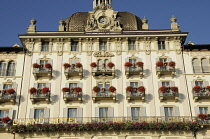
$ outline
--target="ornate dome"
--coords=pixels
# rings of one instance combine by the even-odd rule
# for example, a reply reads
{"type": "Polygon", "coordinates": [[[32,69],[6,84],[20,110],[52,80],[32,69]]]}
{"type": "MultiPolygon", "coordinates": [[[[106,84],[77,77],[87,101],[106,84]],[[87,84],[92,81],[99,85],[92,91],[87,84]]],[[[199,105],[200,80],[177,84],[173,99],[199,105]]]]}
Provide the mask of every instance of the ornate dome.
{"type": "MultiPolygon", "coordinates": [[[[140,18],[133,14],[129,12],[118,12],[117,17],[117,18],[119,21],[120,25],[124,31],[130,31],[141,30],[142,28],[142,22],[140,18]]],[[[87,24],[88,16],[89,18],[89,13],[87,12],[78,12],[69,17],[65,20],[66,26],[66,31],[85,31],[85,28],[87,24]]]]}

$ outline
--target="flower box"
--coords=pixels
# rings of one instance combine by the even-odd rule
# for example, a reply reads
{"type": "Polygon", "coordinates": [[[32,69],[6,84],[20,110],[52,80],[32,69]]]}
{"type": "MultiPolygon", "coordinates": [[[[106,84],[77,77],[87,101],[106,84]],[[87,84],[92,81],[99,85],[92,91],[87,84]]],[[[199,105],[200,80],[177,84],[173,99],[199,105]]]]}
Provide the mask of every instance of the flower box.
{"type": "Polygon", "coordinates": [[[141,68],[143,68],[144,64],[143,62],[137,62],[136,65],[141,68]]]}
{"type": "Polygon", "coordinates": [[[139,88],[138,86],[138,92],[145,92],[145,87],[144,86],[140,86],[139,88]]]}
{"type": "Polygon", "coordinates": [[[82,64],[79,62],[77,63],[76,64],[76,68],[82,68],[82,64]]]}
{"type": "Polygon", "coordinates": [[[42,91],[40,91],[44,94],[48,94],[50,92],[49,88],[42,88],[42,91]]]}
{"type": "Polygon", "coordinates": [[[201,119],[206,119],[207,118],[207,114],[198,114],[198,118],[201,119]]]}
{"type": "Polygon", "coordinates": [[[93,62],[89,65],[93,68],[96,68],[97,66],[96,62],[93,62]]]}
{"type": "Polygon", "coordinates": [[[52,69],[52,65],[50,63],[46,63],[45,66],[45,68],[50,69],[52,69]]]}
{"type": "Polygon", "coordinates": [[[125,62],[124,66],[128,68],[130,68],[133,64],[130,62],[125,62]]]}
{"type": "Polygon", "coordinates": [[[169,66],[174,68],[176,65],[177,64],[173,61],[170,61],[169,64],[169,66]]]}
{"type": "Polygon", "coordinates": [[[2,123],[7,123],[12,120],[7,116],[8,117],[4,117],[1,119],[2,123]]]}
{"type": "Polygon", "coordinates": [[[12,95],[10,94],[15,94],[16,93],[14,89],[10,88],[12,89],[8,89],[7,88],[6,93],[12,95]]]}
{"type": "Polygon", "coordinates": [[[62,91],[65,92],[70,92],[70,88],[63,88],[62,91]]]}
{"type": "Polygon", "coordinates": [[[75,92],[77,93],[82,92],[82,88],[78,87],[75,87],[74,89],[74,93],[75,92]]]}
{"type": "Polygon", "coordinates": [[[32,88],[29,90],[30,94],[34,94],[38,91],[37,90],[36,88],[32,88]]]}
{"type": "Polygon", "coordinates": [[[100,89],[98,86],[94,86],[96,87],[93,87],[93,91],[97,93],[101,90],[100,89]]]}
{"type": "Polygon", "coordinates": [[[171,91],[175,92],[173,93],[178,93],[178,87],[171,87],[171,91]]]}
{"type": "Polygon", "coordinates": [[[164,86],[163,86],[159,88],[159,91],[163,93],[167,92],[168,91],[168,87],[164,86]]]}
{"type": "Polygon", "coordinates": [[[111,69],[116,65],[114,63],[110,62],[106,65],[111,69]]]}
{"type": "Polygon", "coordinates": [[[202,88],[201,86],[194,86],[193,89],[193,91],[198,92],[199,92],[203,89],[202,88]]]}
{"type": "Polygon", "coordinates": [[[108,91],[114,93],[116,90],[116,88],[112,86],[110,87],[109,87],[108,91]]]}
{"type": "Polygon", "coordinates": [[[157,67],[162,67],[164,65],[163,61],[157,61],[156,64],[157,67]]]}
{"type": "Polygon", "coordinates": [[[68,63],[64,63],[63,65],[65,69],[69,68],[70,66],[70,64],[68,63]]]}
{"type": "Polygon", "coordinates": [[[131,86],[129,86],[126,88],[126,92],[133,92],[134,90],[135,89],[131,86]]]}
{"type": "Polygon", "coordinates": [[[207,89],[210,93],[210,86],[206,86],[206,91],[207,89]]]}
{"type": "Polygon", "coordinates": [[[33,68],[39,68],[41,66],[37,63],[34,63],[33,66],[33,68]]]}

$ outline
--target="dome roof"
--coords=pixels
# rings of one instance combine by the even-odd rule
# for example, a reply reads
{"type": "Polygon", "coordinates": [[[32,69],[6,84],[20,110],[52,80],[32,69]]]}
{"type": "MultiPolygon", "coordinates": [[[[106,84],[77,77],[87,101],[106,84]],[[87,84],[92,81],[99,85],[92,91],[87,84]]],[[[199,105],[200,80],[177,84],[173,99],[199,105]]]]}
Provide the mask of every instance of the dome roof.
{"type": "MultiPolygon", "coordinates": [[[[120,24],[124,31],[129,31],[140,30],[142,27],[142,22],[140,18],[133,14],[129,12],[118,12],[117,16],[117,20],[118,18],[120,24]]],[[[66,25],[66,31],[85,31],[85,26],[86,28],[87,21],[89,14],[88,12],[76,12],[78,13],[74,13],[72,16],[68,17],[65,21],[66,25]]]]}

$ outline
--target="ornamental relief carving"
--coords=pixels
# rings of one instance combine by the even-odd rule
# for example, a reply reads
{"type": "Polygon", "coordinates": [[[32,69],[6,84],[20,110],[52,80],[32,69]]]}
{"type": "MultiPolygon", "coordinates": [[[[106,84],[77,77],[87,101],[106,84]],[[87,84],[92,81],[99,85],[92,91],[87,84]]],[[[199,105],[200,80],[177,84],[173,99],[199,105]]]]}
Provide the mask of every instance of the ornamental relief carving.
{"type": "Polygon", "coordinates": [[[205,52],[200,51],[198,52],[190,52],[190,56],[193,57],[200,56],[202,57],[206,56],[210,56],[210,52],[209,51],[205,51],[205,52]]]}
{"type": "Polygon", "coordinates": [[[115,55],[109,52],[103,51],[99,51],[97,52],[96,52],[92,55],[95,57],[113,57],[115,55]]]}

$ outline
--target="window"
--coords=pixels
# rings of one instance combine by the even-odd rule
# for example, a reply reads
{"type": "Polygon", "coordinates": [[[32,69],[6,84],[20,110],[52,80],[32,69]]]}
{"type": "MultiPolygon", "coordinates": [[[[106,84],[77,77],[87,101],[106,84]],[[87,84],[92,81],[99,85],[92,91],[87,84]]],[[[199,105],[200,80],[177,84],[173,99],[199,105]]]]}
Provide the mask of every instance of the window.
{"type": "Polygon", "coordinates": [[[38,87],[36,88],[41,89],[47,87],[47,84],[45,83],[38,83],[38,87]]]}
{"type": "Polygon", "coordinates": [[[13,85],[11,84],[4,84],[3,89],[6,89],[4,90],[8,89],[13,88],[13,85]]]}
{"type": "Polygon", "coordinates": [[[140,117],[141,116],[140,113],[140,107],[132,107],[131,110],[131,116],[134,117],[140,117]]]}
{"type": "Polygon", "coordinates": [[[139,82],[130,82],[130,86],[135,87],[133,88],[137,88],[139,86],[138,83],[139,82]]]}
{"type": "Polygon", "coordinates": [[[201,60],[202,72],[205,73],[209,73],[209,63],[207,59],[205,58],[201,60]]]}
{"type": "Polygon", "coordinates": [[[158,41],[158,50],[165,50],[165,41],[158,41]]]}
{"type": "Polygon", "coordinates": [[[168,86],[170,86],[170,82],[166,81],[162,81],[162,86],[170,87],[168,86]]]}
{"type": "Polygon", "coordinates": [[[49,42],[43,42],[41,47],[41,51],[49,51],[49,42]]]}
{"type": "Polygon", "coordinates": [[[15,62],[14,61],[10,61],[8,64],[7,72],[7,76],[14,76],[15,74],[15,62]]]}
{"type": "Polygon", "coordinates": [[[165,63],[166,61],[167,63],[167,59],[165,58],[159,58],[159,61],[161,61],[165,63]]]}
{"type": "Polygon", "coordinates": [[[107,83],[98,83],[98,87],[100,88],[100,92],[103,92],[109,93],[108,90],[109,86],[110,88],[110,83],[106,82],[107,83]],[[102,87],[103,88],[105,88],[105,91],[103,91],[102,87]]]}
{"type": "Polygon", "coordinates": [[[202,114],[209,114],[208,109],[208,107],[199,107],[199,113],[202,114]]]}
{"type": "Polygon", "coordinates": [[[0,76],[5,76],[6,72],[6,62],[2,61],[0,63],[0,76]]]}
{"type": "Polygon", "coordinates": [[[71,43],[71,51],[79,51],[78,41],[74,41],[72,42],[71,43]]]}
{"type": "Polygon", "coordinates": [[[0,110],[0,118],[6,117],[9,116],[9,110],[0,110]]]}
{"type": "Polygon", "coordinates": [[[109,62],[109,60],[107,59],[104,60],[98,59],[97,63],[97,67],[99,71],[104,70],[109,70],[109,67],[107,66],[109,62]]]}
{"type": "Polygon", "coordinates": [[[203,81],[195,81],[195,86],[199,86],[203,87],[203,81]]]}
{"type": "Polygon", "coordinates": [[[78,86],[78,84],[76,83],[69,83],[69,88],[74,88],[78,86]]]}
{"type": "Polygon", "coordinates": [[[107,50],[107,42],[105,41],[100,41],[99,44],[99,51],[106,50],[107,50]]]}
{"type": "Polygon", "coordinates": [[[193,59],[192,63],[193,67],[194,73],[200,73],[201,72],[200,68],[201,70],[200,65],[200,63],[198,59],[193,59]]]}
{"type": "Polygon", "coordinates": [[[128,50],[136,50],[135,45],[135,41],[130,41],[129,39],[128,44],[128,50]]]}
{"type": "Polygon", "coordinates": [[[35,113],[34,117],[35,119],[44,118],[44,109],[35,109],[35,113]]]}
{"type": "Polygon", "coordinates": [[[99,117],[102,118],[107,118],[108,116],[108,108],[99,108],[99,117]]]}
{"type": "Polygon", "coordinates": [[[134,66],[136,63],[136,59],[129,59],[129,63],[130,61],[134,66]]]}
{"type": "Polygon", "coordinates": [[[173,116],[173,107],[164,107],[164,112],[166,117],[170,117],[173,116]]]}
{"type": "Polygon", "coordinates": [[[76,118],[77,116],[77,108],[69,108],[68,111],[68,118],[76,118]]]}

